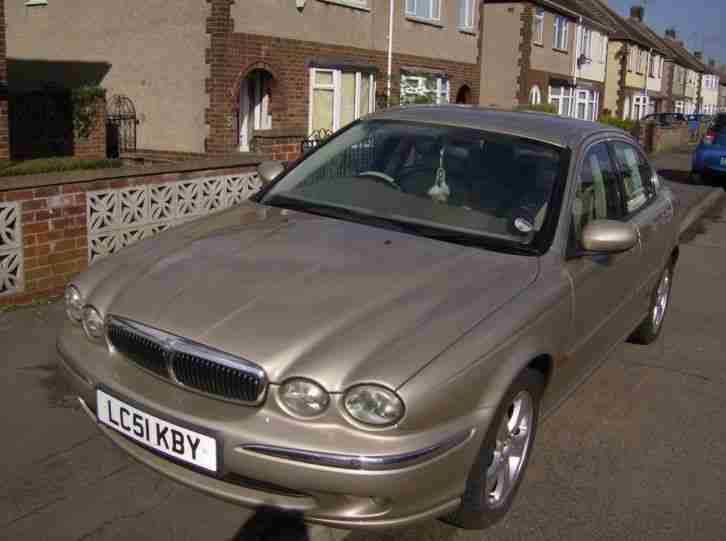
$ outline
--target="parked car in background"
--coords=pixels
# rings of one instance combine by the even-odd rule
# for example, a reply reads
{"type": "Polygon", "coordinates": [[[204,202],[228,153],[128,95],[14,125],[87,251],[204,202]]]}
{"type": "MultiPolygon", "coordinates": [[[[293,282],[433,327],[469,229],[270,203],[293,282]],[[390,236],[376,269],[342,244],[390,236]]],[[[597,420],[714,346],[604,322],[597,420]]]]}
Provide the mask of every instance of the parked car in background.
{"type": "Polygon", "coordinates": [[[249,507],[271,507],[301,514],[309,521],[345,528],[386,528],[438,516],[462,528],[483,528],[502,518],[512,503],[531,456],[539,419],[587,377],[623,338],[646,344],[658,338],[667,311],[678,248],[673,194],[660,180],[644,153],[627,133],[609,126],[539,113],[514,113],[453,106],[412,106],[381,111],[338,132],[288,169],[273,161],[258,168],[267,186],[254,200],[162,233],[95,264],[66,289],[67,318],[57,340],[62,368],[86,411],[104,434],[133,457],[172,478],[217,497],[249,507]]]}
{"type": "Polygon", "coordinates": [[[681,113],[667,112],[662,113],[655,113],[647,115],[640,122],[654,122],[661,126],[671,126],[675,122],[687,122],[686,116],[681,113]]]}
{"type": "Polygon", "coordinates": [[[726,113],[719,113],[714,118],[708,130],[700,142],[693,155],[691,179],[695,183],[701,183],[714,181],[719,182],[726,187],[726,113]]]}

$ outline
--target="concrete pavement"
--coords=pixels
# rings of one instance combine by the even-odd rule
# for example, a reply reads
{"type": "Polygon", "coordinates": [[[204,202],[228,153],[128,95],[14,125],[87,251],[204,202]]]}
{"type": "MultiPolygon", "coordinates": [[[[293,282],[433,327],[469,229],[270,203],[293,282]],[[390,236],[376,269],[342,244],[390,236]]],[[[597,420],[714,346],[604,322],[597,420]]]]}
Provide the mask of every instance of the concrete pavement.
{"type": "MultiPolygon", "coordinates": [[[[298,520],[251,512],[212,499],[171,482],[133,462],[98,433],[56,374],[54,331],[63,316],[61,305],[53,305],[0,313],[0,348],[3,374],[0,383],[0,538],[11,540],[169,540],[173,539],[326,541],[331,539],[351,541],[582,539],[722,540],[726,531],[726,430],[726,367],[724,363],[726,307],[722,288],[726,280],[726,203],[722,200],[684,234],[669,315],[661,339],[649,348],[621,344],[610,358],[564,405],[541,425],[532,462],[519,495],[507,519],[485,533],[460,531],[433,520],[414,527],[375,534],[306,526],[298,520]]],[[[684,218],[711,192],[706,188],[690,190],[671,177],[680,193],[684,218]]]]}

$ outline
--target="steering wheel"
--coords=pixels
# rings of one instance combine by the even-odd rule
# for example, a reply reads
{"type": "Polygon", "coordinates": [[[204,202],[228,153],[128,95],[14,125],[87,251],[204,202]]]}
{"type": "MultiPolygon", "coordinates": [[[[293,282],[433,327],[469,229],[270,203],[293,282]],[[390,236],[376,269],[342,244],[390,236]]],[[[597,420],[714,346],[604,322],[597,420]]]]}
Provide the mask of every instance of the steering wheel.
{"type": "Polygon", "coordinates": [[[401,191],[401,187],[396,183],[395,179],[385,173],[371,170],[372,171],[365,171],[358,174],[359,177],[366,176],[371,177],[385,181],[386,185],[390,186],[400,191],[401,191]]]}

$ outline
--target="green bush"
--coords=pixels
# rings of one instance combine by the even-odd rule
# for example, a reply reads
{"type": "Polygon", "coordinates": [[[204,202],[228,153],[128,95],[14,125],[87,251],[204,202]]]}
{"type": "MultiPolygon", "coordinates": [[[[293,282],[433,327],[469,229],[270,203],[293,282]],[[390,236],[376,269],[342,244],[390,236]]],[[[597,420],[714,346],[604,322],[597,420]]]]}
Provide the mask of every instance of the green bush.
{"type": "Polygon", "coordinates": [[[609,115],[604,115],[599,118],[599,122],[605,124],[613,126],[624,130],[628,132],[632,131],[636,124],[636,122],[632,120],[626,119],[622,119],[609,115]]]}
{"type": "Polygon", "coordinates": [[[92,160],[88,160],[71,157],[56,157],[52,158],[45,158],[13,162],[4,161],[0,162],[0,177],[20,175],[25,175],[67,171],[112,168],[122,166],[122,161],[113,159],[92,160]]]}
{"type": "Polygon", "coordinates": [[[555,114],[559,113],[556,105],[547,103],[541,103],[539,104],[529,104],[521,105],[517,108],[522,111],[531,111],[548,113],[555,114]]]}

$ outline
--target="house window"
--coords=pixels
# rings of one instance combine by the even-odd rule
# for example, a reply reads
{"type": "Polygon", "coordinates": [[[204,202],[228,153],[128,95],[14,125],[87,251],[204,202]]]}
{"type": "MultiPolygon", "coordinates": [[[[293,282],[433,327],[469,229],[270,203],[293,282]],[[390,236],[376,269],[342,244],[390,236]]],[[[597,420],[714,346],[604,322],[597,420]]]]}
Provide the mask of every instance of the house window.
{"type": "Polygon", "coordinates": [[[684,113],[685,109],[683,101],[680,100],[675,102],[674,108],[676,113],[684,113]]]}
{"type": "Polygon", "coordinates": [[[605,63],[607,62],[608,46],[608,37],[604,35],[601,35],[602,42],[602,46],[600,62],[604,64],[605,63]]]}
{"type": "Polygon", "coordinates": [[[623,119],[627,119],[626,120],[630,118],[630,105],[631,105],[629,96],[628,98],[627,96],[624,101],[623,112],[623,119]]]}
{"type": "Polygon", "coordinates": [[[366,115],[375,109],[375,83],[373,74],[351,71],[311,68],[311,81],[309,131],[326,130],[335,131],[356,119],[366,115]]]}
{"type": "Polygon", "coordinates": [[[635,70],[636,61],[637,49],[636,47],[632,47],[628,49],[628,71],[632,71],[631,72],[635,70]]]}
{"type": "Polygon", "coordinates": [[[582,31],[580,37],[580,48],[579,55],[583,56],[587,59],[591,59],[592,33],[590,29],[586,28],[582,28],[582,31]]]}
{"type": "Polygon", "coordinates": [[[549,87],[549,100],[550,104],[554,105],[557,110],[557,113],[562,116],[571,116],[573,97],[573,87],[549,87]]]}
{"type": "Polygon", "coordinates": [[[658,57],[656,56],[651,56],[650,60],[649,71],[649,77],[654,78],[656,75],[657,71],[657,67],[658,57]]]}
{"type": "Polygon", "coordinates": [[[401,104],[435,104],[450,103],[449,92],[450,87],[449,80],[444,76],[439,76],[432,74],[402,74],[401,79],[401,104]]]}
{"type": "Polygon", "coordinates": [[[540,88],[537,86],[539,85],[535,85],[531,88],[529,96],[529,103],[535,105],[537,105],[541,103],[541,93],[540,88]]]}
{"type": "Polygon", "coordinates": [[[648,97],[643,95],[633,96],[633,101],[632,114],[631,118],[635,120],[639,120],[644,117],[647,113],[648,109],[648,97]]]}
{"type": "Polygon", "coordinates": [[[647,51],[642,50],[638,56],[637,63],[636,73],[641,74],[645,72],[647,61],[647,51]]]}
{"type": "Polygon", "coordinates": [[[405,9],[406,15],[422,19],[434,21],[440,21],[441,15],[440,10],[441,12],[440,0],[406,0],[405,9]]]}
{"type": "Polygon", "coordinates": [[[474,26],[474,15],[475,11],[474,0],[459,0],[459,28],[466,30],[473,30],[474,26]]]}
{"type": "Polygon", "coordinates": [[[543,44],[544,20],[544,9],[540,8],[536,8],[533,24],[533,39],[535,43],[539,44],[543,44]]]}
{"type": "Polygon", "coordinates": [[[561,16],[556,16],[555,19],[554,25],[553,48],[563,50],[567,50],[568,38],[568,22],[566,18],[561,16]]]}

